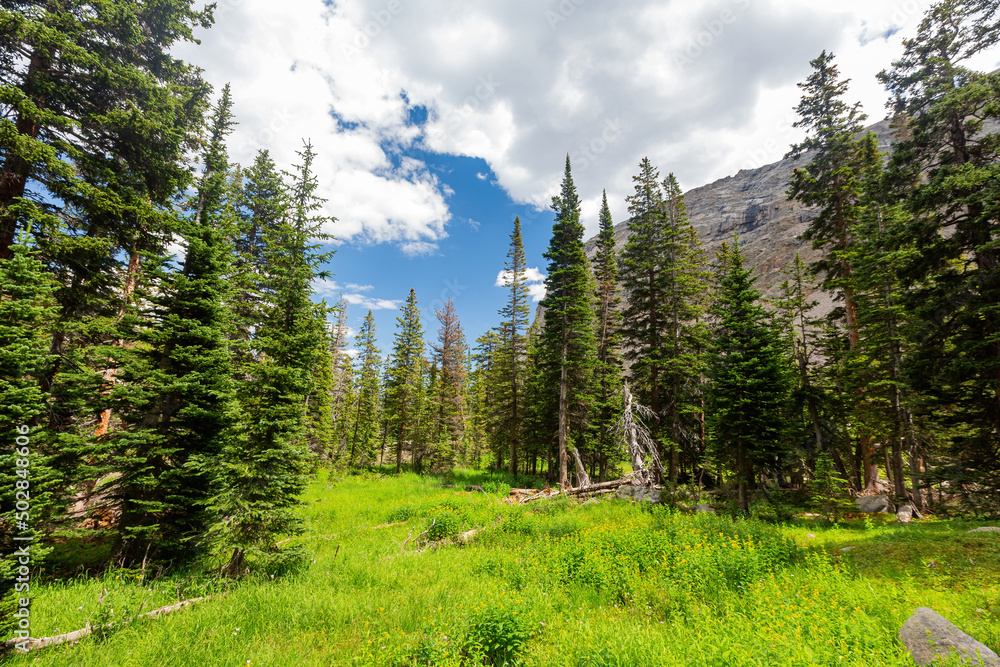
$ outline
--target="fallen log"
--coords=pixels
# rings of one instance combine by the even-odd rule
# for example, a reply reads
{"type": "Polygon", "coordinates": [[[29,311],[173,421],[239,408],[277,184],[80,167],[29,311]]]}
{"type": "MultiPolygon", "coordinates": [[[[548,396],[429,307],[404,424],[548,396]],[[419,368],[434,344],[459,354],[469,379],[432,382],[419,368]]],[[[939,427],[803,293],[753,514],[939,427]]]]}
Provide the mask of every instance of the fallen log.
{"type": "MultiPolygon", "coordinates": [[[[25,652],[68,643],[75,643],[97,631],[114,628],[112,625],[96,626],[89,626],[75,631],[53,636],[41,638],[9,639],[0,646],[0,654],[9,653],[16,649],[21,652],[25,652]]],[[[129,623],[146,618],[151,619],[160,617],[200,602],[212,599],[217,596],[206,596],[208,597],[193,598],[144,613],[126,620],[125,623],[129,623]]]]}

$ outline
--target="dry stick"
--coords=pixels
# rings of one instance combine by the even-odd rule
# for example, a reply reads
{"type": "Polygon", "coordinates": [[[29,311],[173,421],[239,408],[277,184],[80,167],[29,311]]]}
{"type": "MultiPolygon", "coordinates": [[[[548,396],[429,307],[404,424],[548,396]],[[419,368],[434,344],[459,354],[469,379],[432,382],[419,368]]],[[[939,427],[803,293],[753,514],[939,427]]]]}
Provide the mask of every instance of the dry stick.
{"type": "MultiPolygon", "coordinates": [[[[16,638],[8,640],[0,646],[0,654],[7,653],[20,645],[24,645],[27,652],[65,643],[75,643],[88,636],[97,630],[113,628],[111,625],[101,626],[89,626],[72,632],[49,637],[20,639],[16,638]]],[[[159,608],[131,618],[127,622],[145,618],[153,619],[168,614],[199,602],[212,599],[217,596],[204,597],[185,600],[175,604],[159,608]]]]}

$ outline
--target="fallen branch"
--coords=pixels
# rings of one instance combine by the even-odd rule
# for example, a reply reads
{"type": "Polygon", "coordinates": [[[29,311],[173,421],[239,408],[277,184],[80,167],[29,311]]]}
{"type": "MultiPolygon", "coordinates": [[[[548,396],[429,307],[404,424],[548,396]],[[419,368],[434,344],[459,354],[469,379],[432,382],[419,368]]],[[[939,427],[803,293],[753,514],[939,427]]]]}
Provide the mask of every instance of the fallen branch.
{"type": "MultiPolygon", "coordinates": [[[[41,638],[9,639],[0,646],[0,654],[6,654],[16,649],[21,652],[36,650],[66,643],[75,643],[97,631],[113,629],[114,625],[94,626],[89,626],[75,631],[53,636],[41,638]]],[[[194,598],[156,609],[128,619],[124,623],[129,623],[141,619],[150,619],[157,618],[200,602],[212,599],[217,596],[207,596],[209,597],[194,598]]]]}

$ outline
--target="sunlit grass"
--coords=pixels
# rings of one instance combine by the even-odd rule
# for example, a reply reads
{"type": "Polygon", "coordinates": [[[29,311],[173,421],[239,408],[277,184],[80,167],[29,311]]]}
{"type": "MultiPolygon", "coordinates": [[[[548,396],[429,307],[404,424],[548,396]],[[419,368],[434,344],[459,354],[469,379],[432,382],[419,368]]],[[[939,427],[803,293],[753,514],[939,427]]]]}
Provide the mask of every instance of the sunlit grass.
{"type": "Polygon", "coordinates": [[[36,589],[32,608],[34,636],[68,631],[109,618],[112,607],[115,619],[196,595],[217,595],[213,599],[167,617],[123,626],[103,637],[10,659],[9,664],[93,666],[336,665],[456,665],[517,663],[531,665],[913,665],[895,640],[899,627],[916,606],[931,606],[987,645],[1000,648],[1000,538],[995,534],[966,535],[971,523],[931,521],[905,526],[880,520],[854,520],[831,526],[813,519],[777,525],[704,515],[685,515],[608,500],[586,505],[560,499],[519,507],[501,503],[504,481],[462,472],[446,480],[412,475],[322,477],[308,489],[304,513],[309,531],[298,539],[312,554],[302,569],[282,577],[254,576],[236,585],[183,575],[141,581],[134,572],[110,571],[100,578],[51,581],[36,589]],[[415,554],[413,539],[445,515],[449,533],[485,526],[471,546],[451,545],[415,554]],[[483,485],[487,493],[435,486],[442,483],[483,485]]]}

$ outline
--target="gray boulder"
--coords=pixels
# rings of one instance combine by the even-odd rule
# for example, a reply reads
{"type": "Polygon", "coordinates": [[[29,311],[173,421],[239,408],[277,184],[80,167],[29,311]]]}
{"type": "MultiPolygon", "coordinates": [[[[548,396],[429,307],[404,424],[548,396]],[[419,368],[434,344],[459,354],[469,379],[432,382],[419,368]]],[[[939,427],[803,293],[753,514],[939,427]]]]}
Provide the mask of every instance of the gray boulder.
{"type": "Polygon", "coordinates": [[[658,489],[653,489],[641,486],[623,485],[616,490],[615,498],[632,500],[636,502],[650,502],[656,504],[661,503],[661,491],[658,489]]]}
{"type": "Polygon", "coordinates": [[[896,512],[897,520],[902,523],[910,523],[913,518],[913,506],[908,503],[900,506],[896,512]]]}
{"type": "Polygon", "coordinates": [[[928,665],[939,658],[955,655],[961,656],[963,664],[990,667],[1000,667],[1000,657],[995,652],[966,634],[942,616],[928,608],[918,608],[904,624],[899,632],[899,641],[910,651],[915,662],[919,665],[928,665]]]}
{"type": "Polygon", "coordinates": [[[967,534],[983,533],[1000,532],[1000,527],[981,527],[969,530],[967,534]]]}
{"type": "Polygon", "coordinates": [[[855,499],[855,503],[861,513],[894,513],[895,509],[890,499],[884,495],[878,495],[876,496],[863,496],[855,499]]]}
{"type": "Polygon", "coordinates": [[[693,511],[696,513],[701,513],[716,514],[716,511],[710,505],[706,504],[699,504],[693,507],[693,511]]]}

